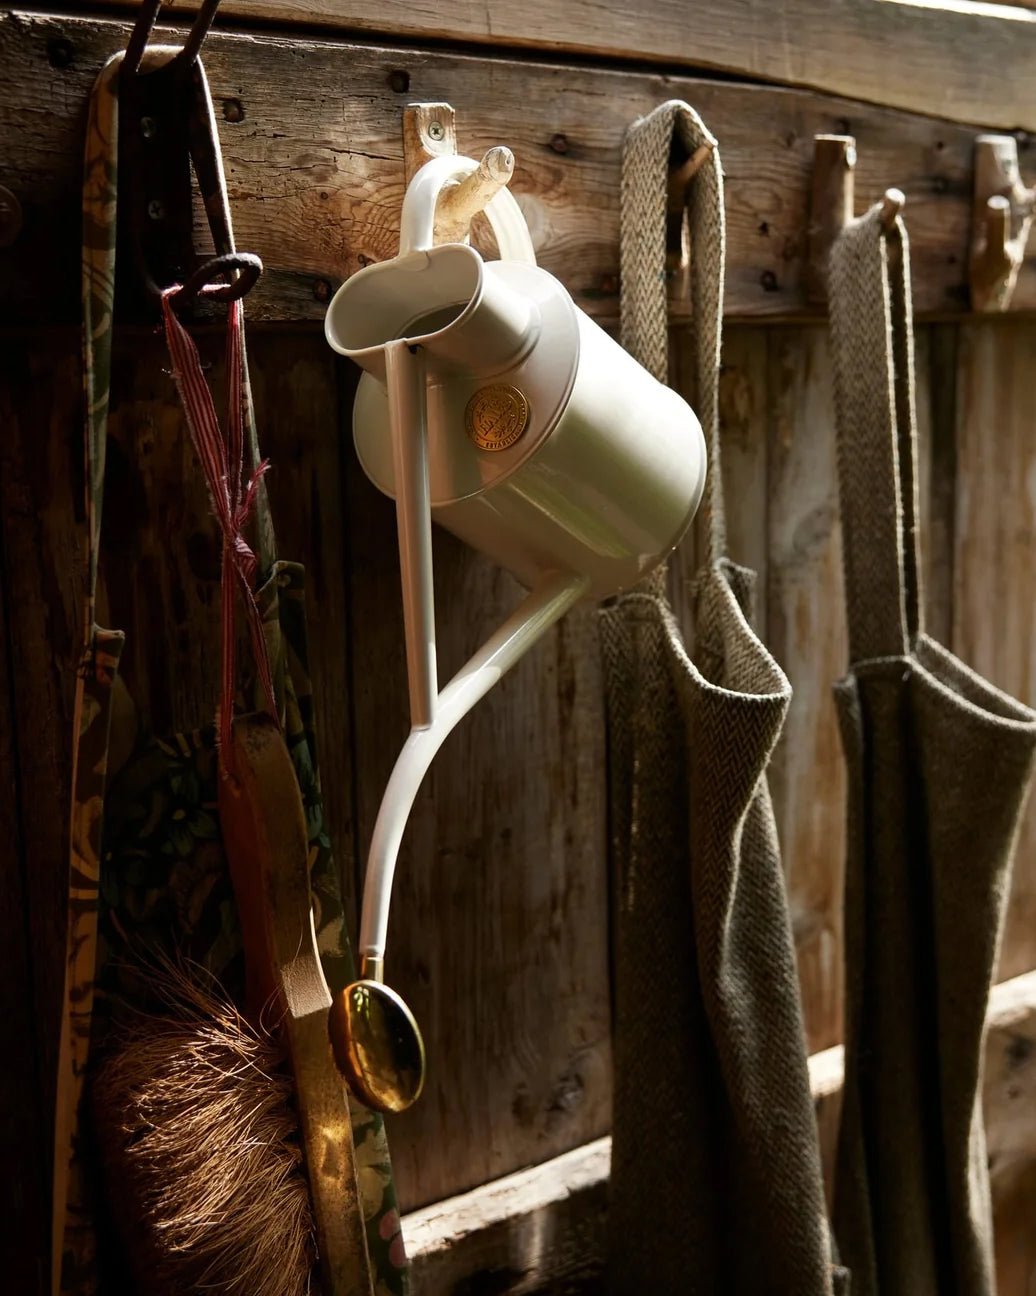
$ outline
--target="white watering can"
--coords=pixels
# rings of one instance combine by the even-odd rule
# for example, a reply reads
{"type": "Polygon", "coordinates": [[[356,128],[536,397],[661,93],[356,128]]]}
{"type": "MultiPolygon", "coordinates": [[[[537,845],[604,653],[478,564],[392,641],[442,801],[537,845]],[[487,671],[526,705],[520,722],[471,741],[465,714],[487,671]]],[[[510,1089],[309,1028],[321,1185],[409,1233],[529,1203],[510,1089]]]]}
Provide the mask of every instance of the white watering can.
{"type": "Polygon", "coordinates": [[[399,256],[359,271],[336,292],[324,324],[330,346],[364,368],[354,405],[354,439],[362,466],[375,485],[396,501],[412,728],[388,782],[374,829],[365,880],[359,943],[362,979],[347,988],[332,1010],[331,1035],[338,1062],[358,1095],[377,1110],[400,1111],[417,1098],[424,1078],[424,1047],[409,1008],[382,981],[392,878],[404,828],[421,782],[444,738],[515,662],[577,601],[607,597],[636,584],[665,558],[685,533],[701,500],[706,472],[705,441],[697,418],[684,400],[649,374],[580,309],[557,279],[537,266],[525,219],[509,190],[502,187],[485,207],[502,259],[489,263],[463,242],[433,246],[437,204],[445,188],[477,171],[475,160],[453,155],[430,160],[414,176],[403,202],[399,256]],[[530,592],[514,613],[441,690],[437,680],[431,548],[431,518],[508,569],[530,592]]]}

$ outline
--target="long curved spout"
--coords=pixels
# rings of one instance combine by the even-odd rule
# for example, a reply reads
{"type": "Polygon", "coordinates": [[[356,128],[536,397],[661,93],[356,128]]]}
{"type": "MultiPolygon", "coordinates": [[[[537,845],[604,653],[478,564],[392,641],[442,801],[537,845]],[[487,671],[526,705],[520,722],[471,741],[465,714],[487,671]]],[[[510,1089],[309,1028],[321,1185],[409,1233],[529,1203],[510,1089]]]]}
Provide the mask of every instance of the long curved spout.
{"type": "Polygon", "coordinates": [[[585,594],[588,584],[585,578],[565,573],[547,573],[508,619],[462,667],[438,697],[430,725],[413,728],[395,764],[382,800],[372,838],[365,879],[359,944],[362,961],[378,980],[385,949],[392,883],[400,844],[417,792],[441,744],[460,720],[549,628],[585,594]]]}

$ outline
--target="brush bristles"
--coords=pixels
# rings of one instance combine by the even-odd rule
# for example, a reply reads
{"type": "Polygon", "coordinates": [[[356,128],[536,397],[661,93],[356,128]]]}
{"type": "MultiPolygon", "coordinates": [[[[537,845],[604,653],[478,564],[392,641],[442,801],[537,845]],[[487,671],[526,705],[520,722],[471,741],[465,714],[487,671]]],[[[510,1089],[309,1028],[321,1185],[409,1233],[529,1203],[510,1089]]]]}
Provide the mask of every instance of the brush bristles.
{"type": "Polygon", "coordinates": [[[284,1053],[273,1038],[255,1031],[218,992],[175,968],[162,968],[158,990],[173,1016],[141,1016],[125,1030],[92,1079],[92,1106],[109,1199],[142,1296],[203,1292],[210,1296],[308,1296],[315,1257],[312,1213],[300,1150],[292,1084],[284,1053]]]}

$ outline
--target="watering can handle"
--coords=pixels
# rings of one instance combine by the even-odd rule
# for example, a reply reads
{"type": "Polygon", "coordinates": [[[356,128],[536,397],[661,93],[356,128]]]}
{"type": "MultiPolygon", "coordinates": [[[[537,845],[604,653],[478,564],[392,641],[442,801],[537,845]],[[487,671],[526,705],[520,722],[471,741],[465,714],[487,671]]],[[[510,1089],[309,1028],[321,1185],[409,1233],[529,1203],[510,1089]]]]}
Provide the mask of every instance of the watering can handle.
{"type": "MultiPolygon", "coordinates": [[[[436,206],[442,189],[451,181],[461,180],[478,169],[479,164],[473,159],[458,155],[450,155],[431,159],[421,167],[410,182],[402,206],[399,255],[430,249],[434,244],[434,230],[436,206]]],[[[536,264],[535,252],[524,216],[514,196],[505,186],[499,190],[484,209],[497,241],[501,259],[536,264]]]]}

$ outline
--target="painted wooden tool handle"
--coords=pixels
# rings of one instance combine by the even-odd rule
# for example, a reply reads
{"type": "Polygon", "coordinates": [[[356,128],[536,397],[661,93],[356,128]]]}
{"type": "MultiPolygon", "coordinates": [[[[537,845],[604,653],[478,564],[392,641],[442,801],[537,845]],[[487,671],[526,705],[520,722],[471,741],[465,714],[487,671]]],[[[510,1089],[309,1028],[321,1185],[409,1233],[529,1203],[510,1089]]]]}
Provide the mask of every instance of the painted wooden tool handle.
{"type": "Polygon", "coordinates": [[[233,729],[235,777],[221,780],[219,815],[244,930],[246,958],[261,965],[250,976],[249,992],[258,996],[267,985],[279,1001],[266,1009],[266,1017],[279,1023],[291,1060],[325,1296],[372,1296],[372,1282],[358,1191],[354,1150],[346,1087],[332,1059],[327,1026],[331,997],[321,968],[312,917],[306,828],[298,782],[283,738],[269,716],[255,715],[236,718],[233,729]]]}

